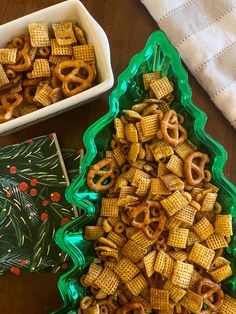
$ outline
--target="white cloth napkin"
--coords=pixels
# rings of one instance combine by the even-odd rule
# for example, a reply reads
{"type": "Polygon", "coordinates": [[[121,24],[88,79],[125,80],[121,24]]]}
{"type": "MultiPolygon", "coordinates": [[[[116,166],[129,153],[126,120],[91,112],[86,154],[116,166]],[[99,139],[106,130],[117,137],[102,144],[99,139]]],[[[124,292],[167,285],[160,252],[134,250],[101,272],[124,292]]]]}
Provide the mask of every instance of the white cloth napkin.
{"type": "Polygon", "coordinates": [[[181,57],[197,80],[208,93],[211,99],[236,129],[236,0],[141,0],[160,27],[166,34],[173,45],[178,51],[181,57]]]}

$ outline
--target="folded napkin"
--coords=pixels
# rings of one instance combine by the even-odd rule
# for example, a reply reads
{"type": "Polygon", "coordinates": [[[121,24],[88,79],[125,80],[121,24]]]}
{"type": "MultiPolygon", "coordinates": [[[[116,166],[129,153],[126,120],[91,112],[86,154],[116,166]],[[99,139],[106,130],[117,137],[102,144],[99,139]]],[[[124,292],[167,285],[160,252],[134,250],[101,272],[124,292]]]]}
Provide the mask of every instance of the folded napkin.
{"type": "Polygon", "coordinates": [[[173,45],[178,51],[181,57],[187,66],[202,86],[208,93],[211,99],[236,129],[236,0],[219,0],[215,1],[195,0],[141,0],[160,27],[166,34],[173,45]]]}

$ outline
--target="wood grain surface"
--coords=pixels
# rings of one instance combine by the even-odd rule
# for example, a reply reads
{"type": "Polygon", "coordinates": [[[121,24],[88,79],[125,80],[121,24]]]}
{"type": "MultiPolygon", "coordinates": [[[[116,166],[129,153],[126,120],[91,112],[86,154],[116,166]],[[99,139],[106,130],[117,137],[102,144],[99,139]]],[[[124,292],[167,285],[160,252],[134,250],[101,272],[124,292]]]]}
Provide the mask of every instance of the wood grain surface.
{"type": "MultiPolygon", "coordinates": [[[[104,29],[107,34],[110,43],[112,64],[116,84],[117,75],[126,68],[132,56],[136,53],[142,50],[150,34],[158,28],[158,27],[145,8],[138,0],[121,0],[117,1],[109,0],[82,0],[83,3],[93,16],[104,29]]],[[[56,285],[57,281],[57,276],[52,274],[32,274],[19,276],[12,275],[7,277],[0,278],[0,314],[45,314],[63,305],[56,285]]],[[[51,119],[11,135],[0,137],[0,146],[15,143],[30,138],[53,132],[57,133],[61,146],[68,148],[78,148],[82,146],[82,136],[87,127],[93,122],[103,115],[108,109],[108,93],[99,99],[87,105],[51,119]]],[[[189,83],[192,89],[193,97],[193,102],[208,115],[208,121],[206,127],[207,132],[220,143],[223,145],[228,152],[228,159],[225,169],[225,175],[234,185],[236,181],[236,132],[210,100],[207,94],[201,87],[191,74],[189,74],[189,83]]],[[[0,13],[0,24],[2,24],[51,5],[61,2],[56,0],[1,0],[0,13]]]]}

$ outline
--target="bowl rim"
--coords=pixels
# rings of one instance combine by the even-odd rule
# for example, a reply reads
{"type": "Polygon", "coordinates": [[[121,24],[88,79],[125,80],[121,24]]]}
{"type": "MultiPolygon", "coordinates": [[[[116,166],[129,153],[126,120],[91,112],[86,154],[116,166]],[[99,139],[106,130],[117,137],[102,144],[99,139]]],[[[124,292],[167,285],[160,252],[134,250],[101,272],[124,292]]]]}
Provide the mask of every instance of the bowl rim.
{"type": "Polygon", "coordinates": [[[104,30],[98,22],[93,17],[82,3],[80,0],[67,0],[51,6],[41,9],[8,22],[4,24],[0,25],[0,31],[19,23],[35,16],[39,16],[44,13],[55,8],[62,9],[69,6],[77,6],[79,9],[93,27],[93,28],[97,30],[97,35],[99,39],[97,42],[100,43],[99,48],[101,52],[99,60],[103,59],[103,62],[106,67],[105,70],[105,76],[103,80],[96,85],[80,93],[62,100],[56,103],[46,107],[43,107],[38,110],[11,120],[0,124],[0,136],[16,132],[19,130],[40,122],[72,109],[86,102],[92,102],[96,98],[109,90],[114,85],[114,78],[111,63],[110,48],[107,36],[104,30]]]}
{"type": "Polygon", "coordinates": [[[202,143],[216,149],[218,156],[212,162],[212,171],[217,181],[226,187],[229,194],[232,198],[235,210],[236,208],[236,187],[224,176],[223,171],[227,158],[227,153],[221,144],[220,144],[207,134],[204,128],[207,120],[206,114],[192,103],[191,97],[192,95],[191,89],[188,83],[188,76],[186,71],[182,65],[179,54],[171,44],[165,34],[161,31],[155,31],[150,36],[146,43],[145,47],[138,53],[133,56],[127,68],[119,75],[116,86],[109,97],[109,111],[103,116],[88,128],[84,134],[83,141],[85,147],[86,153],[81,162],[80,169],[80,173],[67,189],[66,194],[67,200],[72,204],[77,206],[83,210],[82,215],[58,230],[56,234],[56,242],[65,252],[69,254],[73,261],[73,267],[59,278],[58,287],[64,302],[64,307],[60,310],[53,313],[69,313],[77,313],[72,309],[75,302],[70,292],[65,288],[68,282],[78,275],[83,269],[83,265],[79,264],[79,259],[83,254],[80,249],[72,246],[70,240],[70,232],[75,229],[79,230],[89,224],[95,216],[95,209],[93,202],[97,193],[90,190],[84,191],[83,186],[86,179],[86,175],[88,168],[96,156],[97,150],[94,139],[97,133],[114,119],[119,111],[119,107],[117,99],[125,92],[127,85],[125,77],[130,76],[135,72],[135,63],[137,58],[143,59],[150,46],[157,42],[165,46],[171,56],[171,60],[175,63],[175,67],[178,71],[178,81],[181,86],[185,85],[185,95],[180,101],[184,103],[190,114],[195,113],[193,128],[197,136],[202,143]]]}

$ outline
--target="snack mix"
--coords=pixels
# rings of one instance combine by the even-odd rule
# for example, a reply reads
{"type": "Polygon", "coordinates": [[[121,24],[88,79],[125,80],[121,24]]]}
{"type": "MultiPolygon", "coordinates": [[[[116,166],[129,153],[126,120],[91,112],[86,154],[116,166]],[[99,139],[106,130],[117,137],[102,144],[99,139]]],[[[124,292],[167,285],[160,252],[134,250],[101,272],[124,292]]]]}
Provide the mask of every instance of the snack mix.
{"type": "Polygon", "coordinates": [[[223,249],[227,247],[232,235],[232,215],[222,213],[222,207],[217,199],[219,189],[211,181],[212,173],[205,167],[210,160],[206,153],[198,151],[196,146],[188,139],[187,132],[183,125],[184,116],[171,109],[173,98],[173,84],[165,77],[161,78],[157,72],[143,75],[144,87],[150,96],[138,104],[134,104],[130,110],[124,110],[122,115],[114,119],[114,134],[110,144],[111,150],[107,151],[105,158],[90,167],[87,177],[88,187],[96,192],[108,191],[102,196],[100,216],[95,226],[85,226],[85,239],[94,241],[94,246],[97,256],[81,279],[81,284],[92,292],[81,299],[78,313],[115,313],[119,314],[132,313],[148,313],[152,311],[161,314],[187,313],[210,314],[236,314],[236,301],[222,291],[221,282],[232,275],[230,262],[222,256],[223,249]]]}
{"type": "Polygon", "coordinates": [[[52,30],[50,31],[46,23],[32,23],[28,25],[28,34],[20,35],[7,44],[7,48],[0,48],[0,123],[2,123],[50,105],[63,99],[77,94],[93,86],[96,75],[96,65],[94,47],[87,42],[84,31],[78,26],[76,22],[68,21],[52,24],[52,30]]]}

